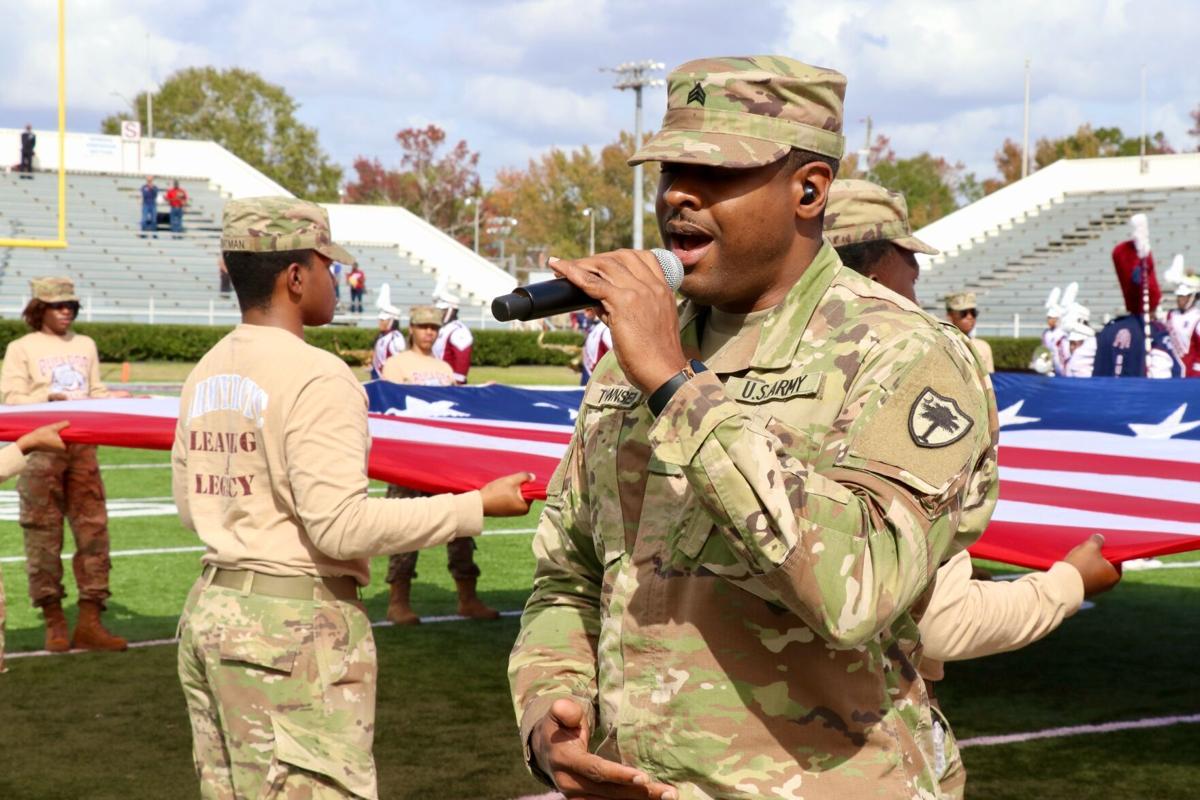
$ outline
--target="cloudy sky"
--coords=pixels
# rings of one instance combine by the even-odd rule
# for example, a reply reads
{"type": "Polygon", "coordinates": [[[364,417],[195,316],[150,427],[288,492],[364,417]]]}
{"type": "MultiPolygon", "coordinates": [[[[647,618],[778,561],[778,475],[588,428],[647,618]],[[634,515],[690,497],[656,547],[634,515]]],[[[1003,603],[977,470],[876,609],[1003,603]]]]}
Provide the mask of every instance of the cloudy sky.
{"type": "MultiPolygon", "coordinates": [[[[1196,149],[1187,112],[1200,104],[1200,72],[1195,47],[1200,38],[1200,3],[1189,0],[1009,0],[1005,2],[829,0],[686,0],[304,0],[67,0],[69,128],[88,132],[136,92],[186,66],[246,67],[285,87],[301,104],[300,117],[319,129],[321,145],[344,166],[361,154],[396,162],[395,130],[434,122],[481,152],[485,183],[498,167],[519,166],[549,146],[602,145],[633,124],[633,96],[611,88],[612,76],[599,70],[629,60],[653,59],[671,66],[699,56],[779,53],[847,73],[846,131],[850,148],[860,148],[868,114],[902,157],[926,150],[961,161],[982,177],[993,174],[992,154],[1005,137],[1021,138],[1024,60],[1033,63],[1032,137],[1065,134],[1084,122],[1139,130],[1139,66],[1147,65],[1149,127],[1164,130],[1173,145],[1196,149]]],[[[54,126],[54,0],[6,0],[4,46],[0,51],[0,127],[54,126]]],[[[656,126],[665,102],[661,88],[646,94],[646,124],[656,126]]]]}

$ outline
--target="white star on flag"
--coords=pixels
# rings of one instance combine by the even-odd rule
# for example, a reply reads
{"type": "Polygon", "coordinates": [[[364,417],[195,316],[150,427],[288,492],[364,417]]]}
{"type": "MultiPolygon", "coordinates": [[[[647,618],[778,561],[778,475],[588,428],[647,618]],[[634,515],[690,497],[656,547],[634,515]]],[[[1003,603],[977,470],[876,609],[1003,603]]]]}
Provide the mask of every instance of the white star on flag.
{"type": "Polygon", "coordinates": [[[1153,424],[1146,424],[1128,423],[1137,438],[1169,439],[1176,435],[1188,432],[1200,426],[1200,420],[1185,422],[1181,421],[1188,407],[1185,402],[1161,422],[1153,424]]]}
{"type": "Polygon", "coordinates": [[[1008,426],[1040,421],[1040,418],[1019,416],[1024,403],[1023,399],[998,412],[998,421],[1001,428],[1008,426]]]}
{"type": "Polygon", "coordinates": [[[403,416],[423,418],[470,417],[468,413],[455,410],[453,406],[457,405],[454,401],[444,400],[429,402],[413,396],[407,396],[405,400],[405,409],[401,410],[393,407],[388,409],[386,413],[393,416],[403,416]]]}

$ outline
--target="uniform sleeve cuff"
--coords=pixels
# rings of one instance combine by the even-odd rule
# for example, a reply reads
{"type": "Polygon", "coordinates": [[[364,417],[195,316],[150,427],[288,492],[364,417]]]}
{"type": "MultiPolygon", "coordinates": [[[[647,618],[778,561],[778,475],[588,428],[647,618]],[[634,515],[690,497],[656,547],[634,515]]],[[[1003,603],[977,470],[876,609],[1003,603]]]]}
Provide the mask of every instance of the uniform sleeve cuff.
{"type": "Polygon", "coordinates": [[[709,371],[697,375],[679,388],[650,428],[648,438],[656,456],[666,463],[683,466],[689,463],[714,429],[725,420],[742,413],[741,407],[726,397],[721,381],[709,371]]]}
{"type": "Polygon", "coordinates": [[[465,493],[453,495],[457,515],[459,535],[464,536],[478,536],[482,533],[483,525],[483,514],[482,497],[480,491],[471,491],[465,493]]]}
{"type": "Polygon", "coordinates": [[[553,703],[560,699],[569,699],[579,703],[584,710],[588,732],[595,732],[595,714],[592,702],[568,693],[553,693],[539,696],[526,705],[520,723],[520,735],[526,764],[533,776],[551,788],[557,788],[550,776],[543,772],[536,762],[530,744],[531,735],[535,726],[548,714],[553,703]]]}
{"type": "Polygon", "coordinates": [[[1069,617],[1078,611],[1084,600],[1084,586],[1081,574],[1074,566],[1064,561],[1058,561],[1046,572],[1047,580],[1046,591],[1052,593],[1054,597],[1066,610],[1064,617],[1069,617]]]}

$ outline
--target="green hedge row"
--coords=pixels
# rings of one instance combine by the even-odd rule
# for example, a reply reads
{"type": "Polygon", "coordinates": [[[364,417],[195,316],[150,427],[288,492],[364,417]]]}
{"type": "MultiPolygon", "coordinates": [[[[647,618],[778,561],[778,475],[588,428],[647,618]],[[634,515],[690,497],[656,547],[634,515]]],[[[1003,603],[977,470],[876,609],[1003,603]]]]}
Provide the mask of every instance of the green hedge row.
{"type": "MultiPolygon", "coordinates": [[[[182,325],[152,325],[132,323],[79,323],[74,328],[95,340],[102,362],[169,361],[196,362],[218,341],[230,331],[231,327],[182,325]]],[[[553,345],[579,347],[584,339],[580,334],[571,332],[550,332],[543,338],[548,347],[538,346],[537,332],[503,331],[474,331],[475,341],[472,361],[473,365],[506,366],[517,364],[569,365],[575,356],[570,352],[557,349],[553,345]]],[[[333,352],[339,352],[347,363],[357,366],[362,363],[361,355],[371,349],[377,333],[374,329],[351,327],[324,327],[306,330],[306,340],[312,345],[333,352]]],[[[11,341],[29,332],[22,320],[0,320],[0,352],[11,341]]]]}
{"type": "MultiPolygon", "coordinates": [[[[133,323],[77,323],[76,330],[95,339],[102,360],[107,362],[170,361],[195,362],[232,328],[226,326],[152,325],[133,323]]],[[[578,355],[578,348],[583,342],[582,334],[572,332],[547,332],[540,347],[537,332],[489,330],[476,330],[472,365],[491,366],[531,365],[569,365],[578,355]]],[[[310,344],[332,352],[341,351],[342,358],[352,365],[360,365],[362,353],[371,349],[377,331],[368,328],[324,327],[308,330],[305,337],[310,344]]],[[[1042,344],[1038,338],[989,338],[997,370],[1027,371],[1035,350],[1042,344]]],[[[0,349],[29,331],[23,322],[15,320],[0,320],[0,349]]]]}
{"type": "Polygon", "coordinates": [[[1039,337],[1023,337],[1019,338],[1003,337],[983,337],[991,345],[995,368],[999,371],[1030,371],[1030,364],[1037,349],[1043,345],[1039,337]]]}

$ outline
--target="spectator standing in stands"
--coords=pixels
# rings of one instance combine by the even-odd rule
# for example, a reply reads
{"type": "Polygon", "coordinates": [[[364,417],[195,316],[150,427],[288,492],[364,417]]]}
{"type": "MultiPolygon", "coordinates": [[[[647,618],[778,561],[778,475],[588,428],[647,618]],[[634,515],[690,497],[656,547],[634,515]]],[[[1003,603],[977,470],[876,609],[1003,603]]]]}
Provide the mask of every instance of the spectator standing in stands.
{"type": "Polygon", "coordinates": [[[19,170],[23,173],[31,173],[33,170],[33,161],[35,153],[36,143],[36,135],[33,133],[31,125],[27,124],[20,137],[20,163],[19,170]]]}
{"type": "Polygon", "coordinates": [[[466,384],[471,361],[471,355],[473,348],[473,335],[468,327],[458,319],[458,298],[447,291],[445,287],[439,287],[435,292],[435,306],[444,311],[443,324],[433,345],[433,355],[446,361],[452,368],[456,384],[466,384]]]}
{"type": "Polygon", "coordinates": [[[154,238],[157,238],[157,198],[159,190],[155,184],[153,176],[147,176],[145,184],[141,188],[142,207],[141,212],[141,227],[143,239],[146,231],[154,232],[154,238]]]}
{"type": "MultiPolygon", "coordinates": [[[[420,306],[410,309],[410,348],[387,359],[382,370],[382,378],[395,383],[431,386],[452,386],[456,381],[451,365],[433,355],[432,347],[442,326],[443,312],[436,307],[420,306]]],[[[448,543],[448,568],[456,584],[459,615],[472,619],[499,619],[499,613],[485,605],[475,593],[480,570],[472,558],[476,545],[472,537],[459,537],[448,543]]],[[[391,555],[386,579],[390,587],[387,618],[397,625],[420,624],[420,618],[411,608],[411,584],[415,577],[418,555],[415,551],[391,555]]],[[[423,497],[425,493],[390,484],[387,496],[393,498],[423,497]]]]}
{"type": "Polygon", "coordinates": [[[350,308],[351,313],[363,313],[363,299],[365,292],[365,274],[356,261],[347,276],[346,281],[349,288],[351,301],[350,308]]]}
{"type": "Polygon", "coordinates": [[[605,323],[599,319],[595,309],[589,308],[584,311],[587,320],[586,335],[583,347],[581,385],[586,385],[600,360],[612,349],[613,345],[611,331],[605,323]]]}
{"type": "Polygon", "coordinates": [[[946,296],[946,309],[948,318],[965,335],[971,339],[971,343],[978,354],[981,363],[989,374],[994,373],[994,364],[992,352],[989,344],[984,340],[973,336],[978,313],[975,294],[971,292],[963,292],[946,296]]]}
{"type": "MultiPolygon", "coordinates": [[[[29,591],[34,606],[42,610],[46,628],[45,647],[50,652],[65,652],[72,647],[97,650],[125,650],[127,641],[108,632],[99,619],[111,594],[109,587],[110,558],[105,496],[94,445],[69,444],[65,453],[32,453],[17,486],[20,503],[20,521],[24,534],[29,591]],[[66,595],[62,582],[63,515],[69,520],[76,545],[73,566],[79,597],[79,618],[73,634],[69,638],[61,601],[66,595]]],[[[70,278],[44,278],[31,281],[32,298],[22,314],[32,332],[8,345],[0,375],[0,388],[5,404],[20,404],[108,397],[126,393],[110,393],[100,379],[98,353],[93,339],[70,331],[80,305],[70,278]]]]}
{"type": "Polygon", "coordinates": [[[179,186],[179,180],[174,180],[171,189],[166,192],[166,197],[169,207],[170,228],[175,238],[182,238],[178,235],[183,232],[182,222],[184,209],[189,201],[187,192],[179,186]]]}

